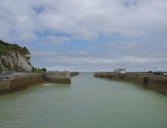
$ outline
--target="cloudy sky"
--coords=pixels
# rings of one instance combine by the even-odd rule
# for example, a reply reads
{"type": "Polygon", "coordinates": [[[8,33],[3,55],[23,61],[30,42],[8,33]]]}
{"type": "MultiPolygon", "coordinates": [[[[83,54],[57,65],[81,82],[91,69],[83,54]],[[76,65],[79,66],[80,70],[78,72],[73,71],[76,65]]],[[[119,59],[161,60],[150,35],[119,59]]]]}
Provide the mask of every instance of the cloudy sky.
{"type": "Polygon", "coordinates": [[[167,0],[0,0],[0,39],[12,43],[16,43],[22,46],[26,46],[30,50],[32,58],[32,64],[36,67],[46,67],[50,70],[69,70],[92,71],[111,71],[115,68],[125,68],[131,71],[141,71],[154,70],[156,64],[157,70],[167,70],[167,0]]]}

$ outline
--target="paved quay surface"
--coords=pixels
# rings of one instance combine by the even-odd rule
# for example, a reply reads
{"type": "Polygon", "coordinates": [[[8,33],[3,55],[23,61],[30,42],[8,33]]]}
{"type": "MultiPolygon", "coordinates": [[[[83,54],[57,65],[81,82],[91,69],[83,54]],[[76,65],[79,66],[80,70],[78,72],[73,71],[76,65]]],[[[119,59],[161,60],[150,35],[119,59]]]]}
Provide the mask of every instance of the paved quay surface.
{"type": "Polygon", "coordinates": [[[0,76],[0,80],[2,80],[9,79],[7,80],[12,79],[19,77],[27,76],[28,75],[32,75],[33,74],[34,75],[39,73],[32,73],[18,72],[8,72],[6,73],[1,73],[0,76]]]}

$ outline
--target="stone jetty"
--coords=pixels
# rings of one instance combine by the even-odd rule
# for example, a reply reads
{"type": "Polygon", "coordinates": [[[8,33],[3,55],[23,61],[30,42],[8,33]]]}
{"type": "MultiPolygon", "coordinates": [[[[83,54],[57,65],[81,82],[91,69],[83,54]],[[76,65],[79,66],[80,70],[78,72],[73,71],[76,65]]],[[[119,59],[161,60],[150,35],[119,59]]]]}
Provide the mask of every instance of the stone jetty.
{"type": "Polygon", "coordinates": [[[56,72],[38,73],[23,73],[17,72],[15,73],[14,73],[6,75],[1,75],[0,78],[0,94],[8,93],[11,92],[26,88],[30,86],[35,85],[46,83],[64,84],[70,84],[71,82],[71,76],[74,76],[79,74],[80,73],[71,72],[73,73],[67,72],[56,72]]]}
{"type": "Polygon", "coordinates": [[[71,82],[71,77],[70,72],[47,72],[49,73],[45,73],[44,76],[45,80],[50,83],[65,84],[70,84],[71,82]]]}
{"type": "Polygon", "coordinates": [[[131,82],[136,83],[139,85],[140,85],[145,88],[154,90],[165,95],[167,95],[167,76],[165,75],[155,75],[151,73],[123,73],[125,74],[110,72],[98,72],[94,73],[94,75],[95,77],[111,79],[116,80],[123,81],[127,81],[131,82]]]}
{"type": "Polygon", "coordinates": [[[79,75],[79,72],[70,72],[71,77],[79,75]]]}
{"type": "Polygon", "coordinates": [[[16,73],[6,76],[1,76],[0,79],[0,94],[5,93],[16,91],[21,89],[26,88],[33,85],[40,84],[44,83],[45,81],[44,76],[43,78],[43,74],[39,73],[16,73]]]}
{"type": "Polygon", "coordinates": [[[61,84],[70,84],[71,82],[71,77],[78,75],[79,75],[79,72],[48,72],[44,74],[44,77],[47,82],[61,84]]]}

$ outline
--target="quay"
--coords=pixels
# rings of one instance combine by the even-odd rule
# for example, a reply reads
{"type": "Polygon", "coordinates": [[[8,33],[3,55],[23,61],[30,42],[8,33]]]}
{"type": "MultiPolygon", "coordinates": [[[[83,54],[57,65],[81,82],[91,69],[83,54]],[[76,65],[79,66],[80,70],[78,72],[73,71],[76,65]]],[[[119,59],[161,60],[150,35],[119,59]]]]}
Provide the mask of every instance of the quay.
{"type": "Polygon", "coordinates": [[[29,73],[13,72],[9,72],[11,73],[0,74],[0,94],[8,93],[12,92],[29,87],[30,86],[40,84],[48,83],[63,84],[71,84],[71,77],[79,74],[80,73],[71,72],[73,73],[67,72],[56,72],[38,73],[29,73]]]}
{"type": "Polygon", "coordinates": [[[167,77],[164,73],[164,75],[160,74],[146,73],[123,73],[107,72],[98,72],[94,73],[94,75],[95,77],[111,79],[113,80],[126,81],[135,83],[145,88],[153,90],[165,95],[167,95],[167,77]]]}

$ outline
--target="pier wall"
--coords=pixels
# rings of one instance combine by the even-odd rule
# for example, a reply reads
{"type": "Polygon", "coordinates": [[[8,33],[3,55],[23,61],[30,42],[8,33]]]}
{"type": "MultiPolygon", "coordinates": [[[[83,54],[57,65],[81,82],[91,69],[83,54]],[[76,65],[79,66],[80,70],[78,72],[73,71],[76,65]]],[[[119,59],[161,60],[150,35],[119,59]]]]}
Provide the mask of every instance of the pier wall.
{"type": "Polygon", "coordinates": [[[59,84],[69,84],[71,83],[71,79],[70,75],[67,75],[67,73],[44,73],[46,74],[40,73],[22,73],[24,74],[19,74],[13,75],[6,77],[0,77],[0,94],[2,94],[12,92],[26,88],[33,85],[43,84],[43,83],[47,82],[59,84]]]}
{"type": "Polygon", "coordinates": [[[44,76],[45,80],[48,82],[60,84],[70,84],[71,82],[71,77],[78,75],[79,75],[79,72],[47,72],[49,73],[45,73],[44,76]]]}
{"type": "Polygon", "coordinates": [[[9,80],[0,80],[0,94],[2,94],[6,93],[10,91],[10,85],[11,81],[9,80]]]}
{"type": "Polygon", "coordinates": [[[79,72],[70,72],[71,77],[79,75],[79,72]]]}
{"type": "Polygon", "coordinates": [[[70,84],[71,82],[71,76],[75,76],[79,74],[78,72],[71,72],[73,73],[67,72],[50,72],[46,73],[21,73],[23,74],[17,73],[14,75],[2,77],[0,77],[0,94],[2,94],[15,91],[26,88],[33,85],[41,84],[46,82],[50,83],[61,84],[70,84]]]}
{"type": "Polygon", "coordinates": [[[19,89],[26,88],[33,85],[41,84],[45,82],[45,80],[42,74],[32,74],[30,75],[20,76],[16,78],[11,80],[10,87],[10,91],[14,91],[19,89]]]}
{"type": "Polygon", "coordinates": [[[145,88],[154,90],[165,95],[167,95],[167,76],[159,75],[155,75],[140,73],[127,73],[123,74],[110,72],[99,72],[94,74],[95,77],[111,79],[115,80],[126,81],[132,82],[137,84],[145,88]]]}
{"type": "Polygon", "coordinates": [[[71,77],[70,73],[62,72],[57,72],[55,73],[46,73],[44,74],[44,78],[47,82],[59,84],[70,84],[71,82],[71,77]]]}
{"type": "Polygon", "coordinates": [[[7,79],[0,80],[0,94],[11,92],[16,91],[21,89],[26,88],[33,85],[41,84],[45,82],[44,78],[42,74],[25,74],[23,75],[15,76],[11,78],[10,77],[7,79]]]}

